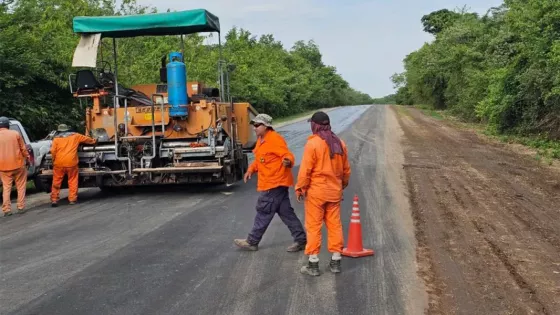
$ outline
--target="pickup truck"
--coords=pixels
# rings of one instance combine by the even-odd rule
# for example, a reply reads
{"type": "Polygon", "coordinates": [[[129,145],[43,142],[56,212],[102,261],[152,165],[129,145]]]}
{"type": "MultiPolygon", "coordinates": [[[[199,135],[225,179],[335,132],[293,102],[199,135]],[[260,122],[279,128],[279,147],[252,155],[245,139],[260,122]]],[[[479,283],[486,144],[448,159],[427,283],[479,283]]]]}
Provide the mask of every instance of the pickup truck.
{"type": "Polygon", "coordinates": [[[36,176],[39,170],[39,168],[44,158],[50,150],[52,142],[52,138],[55,132],[53,132],[43,139],[38,141],[33,141],[26,129],[18,120],[10,118],[10,122],[9,129],[19,132],[23,139],[30,155],[31,155],[32,159],[32,163],[28,167],[28,180],[34,180],[36,188],[39,190],[45,191],[49,189],[43,189],[40,184],[37,180],[36,176]]]}

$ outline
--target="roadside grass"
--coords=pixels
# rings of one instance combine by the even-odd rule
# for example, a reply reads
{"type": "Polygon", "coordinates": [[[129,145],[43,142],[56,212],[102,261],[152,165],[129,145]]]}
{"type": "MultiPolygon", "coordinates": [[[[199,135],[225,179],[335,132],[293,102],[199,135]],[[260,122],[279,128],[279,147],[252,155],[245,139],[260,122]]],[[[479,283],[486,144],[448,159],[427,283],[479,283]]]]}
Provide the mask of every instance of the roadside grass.
{"type": "Polygon", "coordinates": [[[391,105],[394,106],[396,109],[398,114],[406,116],[411,117],[411,116],[408,110],[407,110],[405,105],[391,105]]]}
{"type": "Polygon", "coordinates": [[[305,116],[313,114],[313,113],[318,110],[311,110],[292,115],[282,117],[275,119],[273,119],[273,125],[276,125],[288,122],[292,120],[294,120],[305,117],[305,116]]]}
{"type": "Polygon", "coordinates": [[[273,117],[273,125],[276,126],[282,124],[305,117],[311,115],[317,111],[323,111],[327,112],[328,111],[337,108],[335,107],[331,108],[327,108],[315,109],[307,111],[302,112],[297,114],[287,116],[276,118],[273,117]]]}
{"type": "Polygon", "coordinates": [[[436,110],[427,105],[414,105],[414,107],[419,108],[424,114],[432,117],[438,120],[442,120],[444,119],[443,112],[445,111],[437,110],[436,110]]]}
{"type": "Polygon", "coordinates": [[[484,134],[489,137],[499,140],[500,142],[512,144],[520,144],[534,149],[537,151],[534,157],[536,160],[552,166],[553,160],[560,160],[560,142],[547,139],[541,135],[530,136],[510,135],[499,135],[485,129],[484,134]]]}
{"type": "MultiPolygon", "coordinates": [[[[426,105],[415,105],[411,107],[417,108],[427,115],[439,120],[443,120],[460,129],[466,129],[474,131],[492,140],[504,143],[521,145],[534,150],[533,158],[538,161],[551,166],[555,161],[560,161],[560,141],[554,141],[546,138],[542,135],[533,135],[527,136],[508,134],[499,134],[484,123],[468,122],[463,121],[446,110],[435,110],[426,105]]],[[[404,106],[396,105],[398,112],[406,115],[410,115],[406,108],[411,106],[404,106]]]]}
{"type": "Polygon", "coordinates": [[[446,121],[450,122],[458,128],[469,129],[485,136],[490,139],[503,143],[521,145],[535,150],[534,156],[535,160],[542,162],[548,165],[552,165],[555,160],[560,162],[560,141],[556,141],[548,139],[543,135],[527,135],[529,136],[510,134],[500,134],[484,123],[465,122],[445,111],[441,112],[446,121]]]}

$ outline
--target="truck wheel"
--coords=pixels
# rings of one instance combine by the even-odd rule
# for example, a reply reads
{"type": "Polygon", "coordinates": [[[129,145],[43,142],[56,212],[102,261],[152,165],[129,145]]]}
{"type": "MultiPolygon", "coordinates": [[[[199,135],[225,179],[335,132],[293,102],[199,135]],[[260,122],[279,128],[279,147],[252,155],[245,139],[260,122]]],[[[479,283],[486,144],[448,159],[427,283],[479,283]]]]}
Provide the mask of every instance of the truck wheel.
{"type": "Polygon", "coordinates": [[[100,192],[102,192],[106,194],[109,194],[113,192],[113,187],[102,185],[97,187],[102,191],[100,192]]]}

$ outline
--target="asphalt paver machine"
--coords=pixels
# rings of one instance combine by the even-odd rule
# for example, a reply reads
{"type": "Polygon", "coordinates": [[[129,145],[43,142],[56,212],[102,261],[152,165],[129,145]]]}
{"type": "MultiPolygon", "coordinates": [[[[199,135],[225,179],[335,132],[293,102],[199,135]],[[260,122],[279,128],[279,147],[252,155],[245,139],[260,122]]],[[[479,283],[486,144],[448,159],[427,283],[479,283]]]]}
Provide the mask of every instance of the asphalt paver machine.
{"type": "MultiPolygon", "coordinates": [[[[85,112],[85,134],[97,139],[97,145],[84,145],[79,148],[80,187],[99,187],[103,189],[118,186],[127,186],[190,183],[219,183],[232,184],[241,179],[248,166],[247,153],[255,146],[256,136],[250,124],[251,119],[259,113],[248,103],[234,103],[229,94],[229,77],[228,66],[222,59],[222,46],[219,38],[220,61],[216,64],[218,88],[205,86],[203,82],[187,81],[186,68],[181,51],[171,51],[161,59],[160,82],[126,87],[118,82],[117,46],[120,38],[143,36],[175,36],[183,42],[183,36],[199,32],[216,32],[221,39],[219,19],[208,11],[201,9],[187,11],[121,16],[75,17],[73,21],[73,31],[81,36],[74,54],[72,66],[82,68],[69,77],[71,94],[87,104],[85,112]],[[97,67],[98,48],[104,39],[112,40],[114,67],[109,71],[97,67]]],[[[39,177],[44,187],[50,187],[52,180],[52,161],[49,153],[41,166],[39,177]]]]}

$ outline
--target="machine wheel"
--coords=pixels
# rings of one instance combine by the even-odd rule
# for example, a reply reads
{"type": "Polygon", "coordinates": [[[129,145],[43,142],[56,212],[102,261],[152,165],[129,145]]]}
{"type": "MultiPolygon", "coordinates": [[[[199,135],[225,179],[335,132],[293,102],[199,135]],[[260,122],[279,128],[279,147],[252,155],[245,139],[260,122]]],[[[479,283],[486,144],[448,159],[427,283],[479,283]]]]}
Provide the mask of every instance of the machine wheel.
{"type": "Polygon", "coordinates": [[[120,191],[120,187],[110,186],[102,185],[97,187],[99,187],[99,188],[102,192],[103,193],[108,195],[112,195],[116,194],[120,191]]]}
{"type": "Polygon", "coordinates": [[[242,154],[242,159],[240,159],[238,165],[236,166],[237,172],[236,180],[242,180],[245,173],[248,169],[248,155],[243,153],[242,154]]]}
{"type": "Polygon", "coordinates": [[[33,180],[35,186],[38,191],[47,193],[51,193],[51,185],[49,185],[44,181],[43,181],[37,177],[36,176],[33,180]]]}
{"type": "Polygon", "coordinates": [[[248,156],[247,154],[243,154],[243,173],[248,170],[249,165],[248,164],[248,156]]]}

